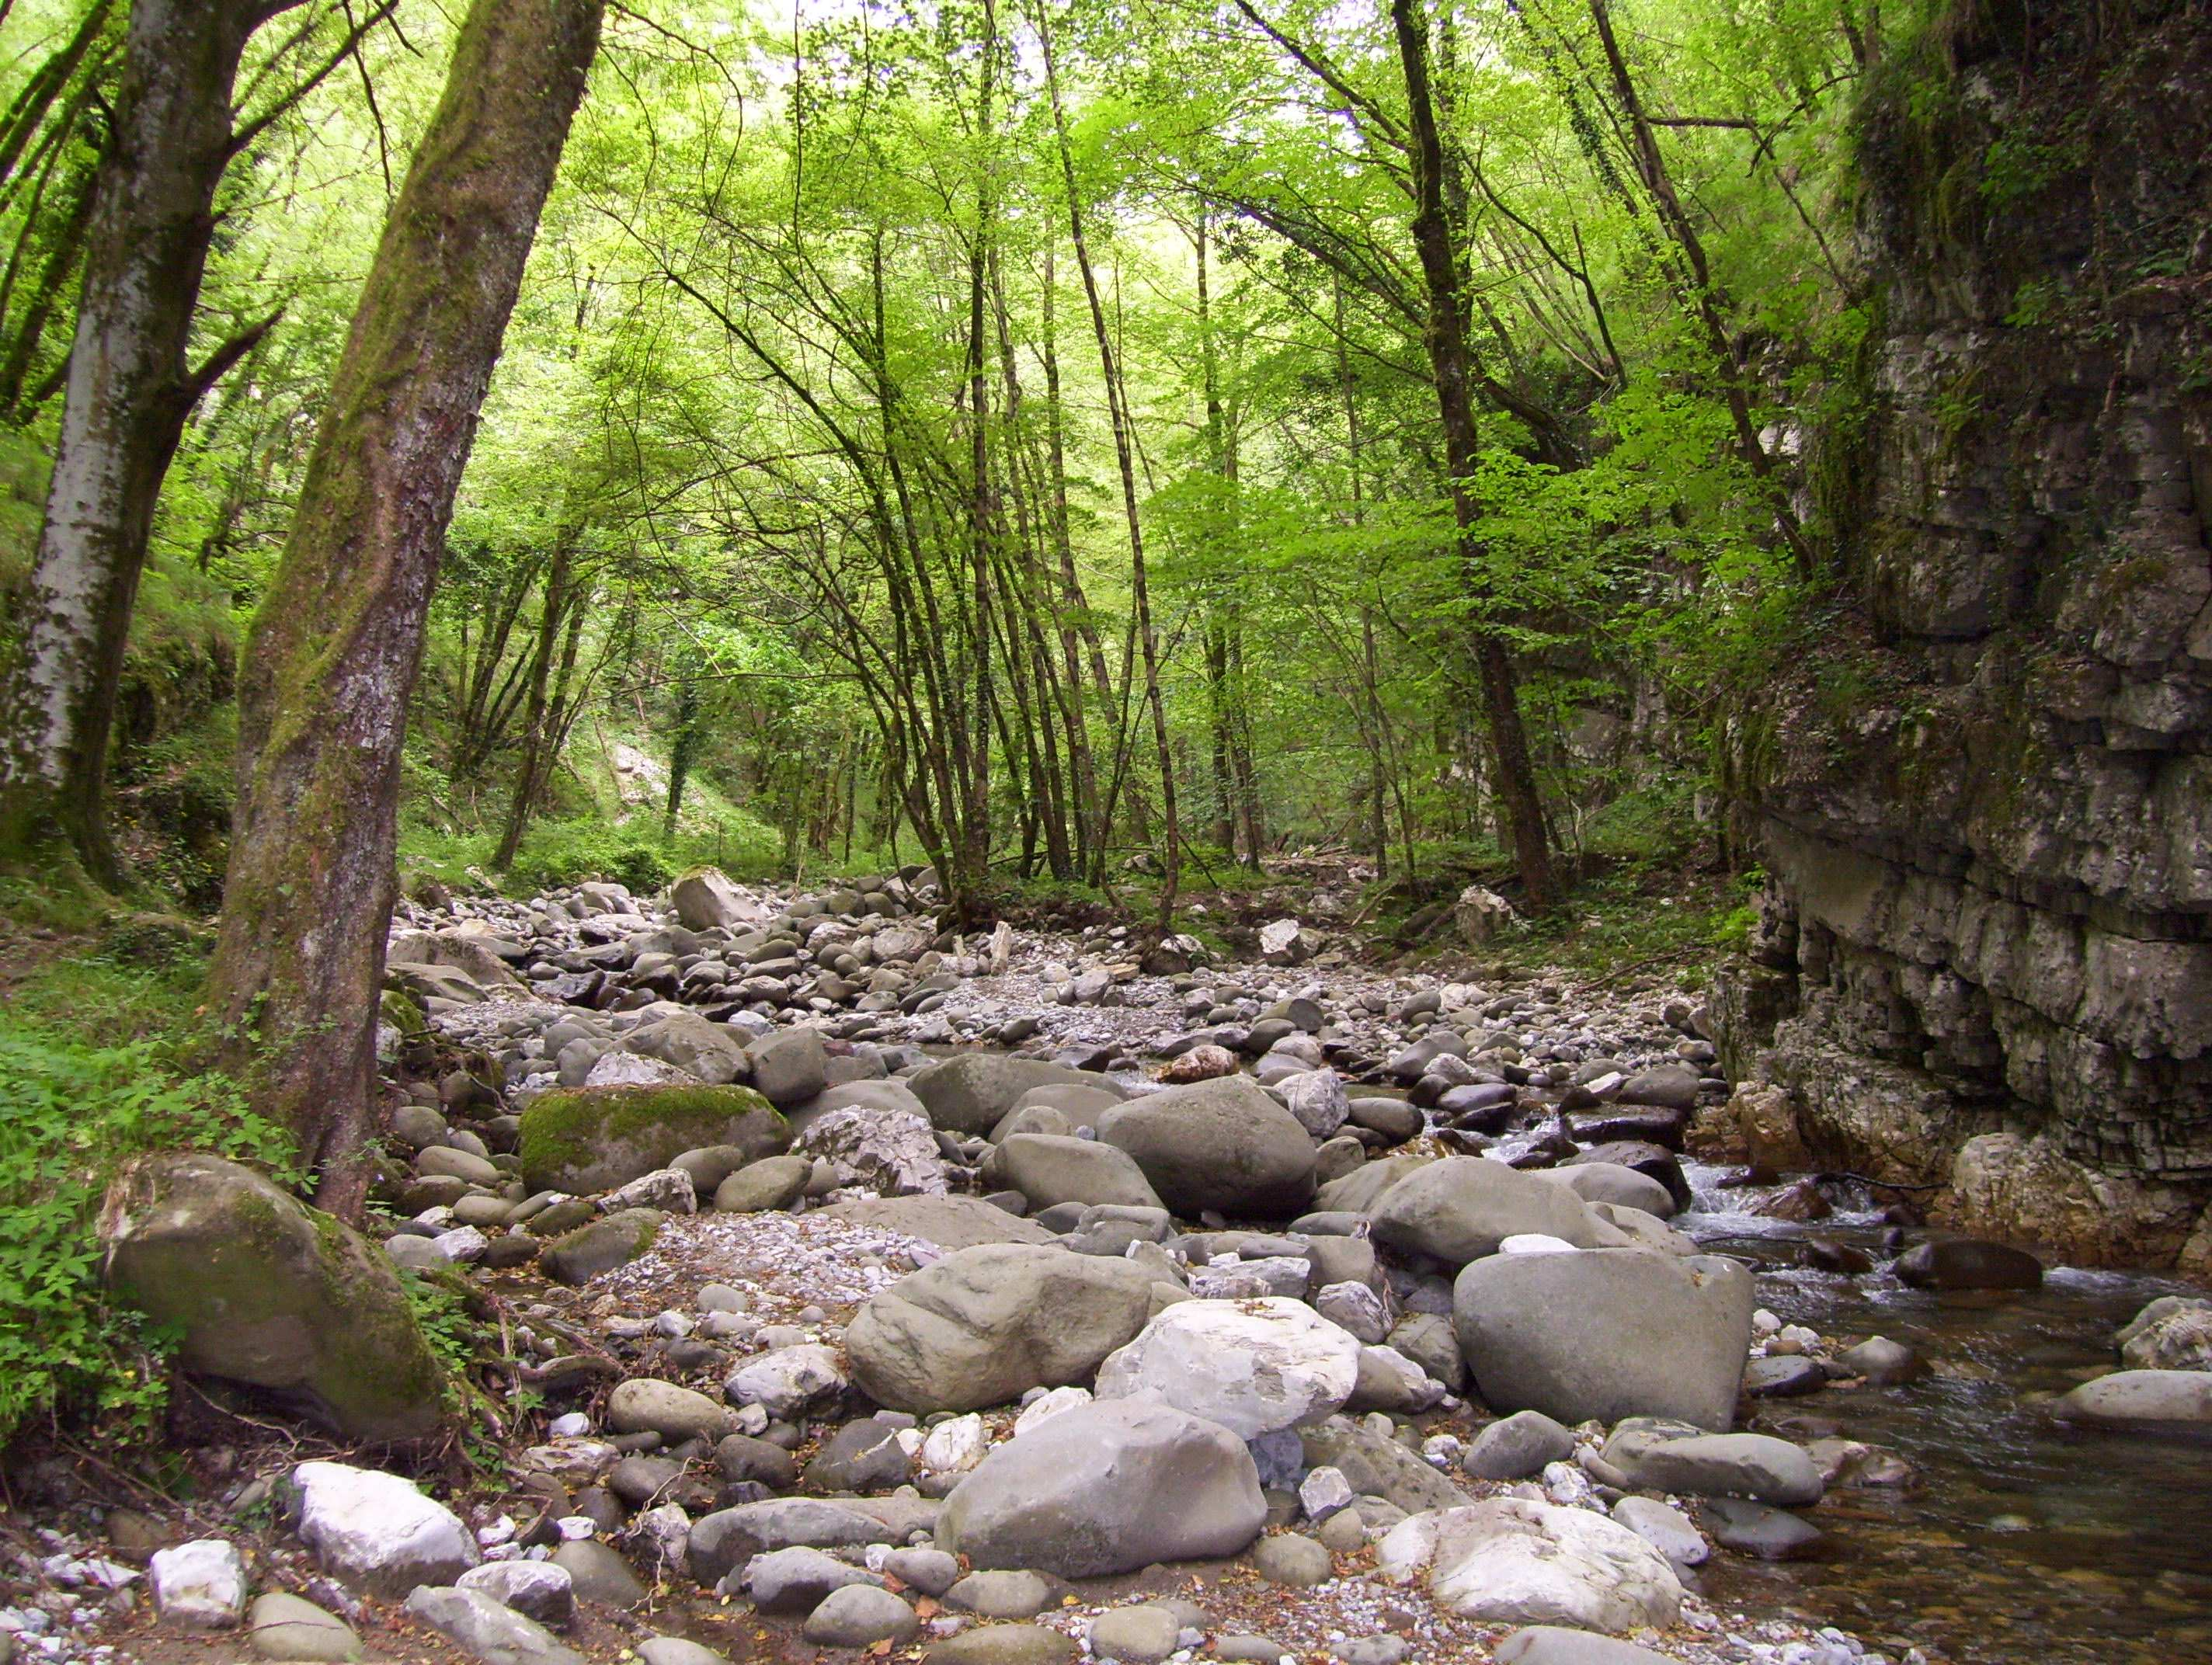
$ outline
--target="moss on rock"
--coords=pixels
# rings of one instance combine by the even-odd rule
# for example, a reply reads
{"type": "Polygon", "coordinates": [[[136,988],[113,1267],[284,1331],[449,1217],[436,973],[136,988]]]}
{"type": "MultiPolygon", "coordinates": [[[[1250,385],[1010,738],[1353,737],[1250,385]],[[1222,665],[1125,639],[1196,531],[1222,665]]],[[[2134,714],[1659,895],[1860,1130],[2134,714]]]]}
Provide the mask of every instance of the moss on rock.
{"type": "Polygon", "coordinates": [[[791,1142],[790,1127],[768,1101],[748,1087],[700,1085],[625,1085],[548,1091],[521,1112],[519,1151],[526,1182],[533,1188],[590,1193],[609,1189],[663,1167],[687,1151],[711,1145],[737,1145],[746,1152],[749,1162],[784,1151],[791,1142]]]}

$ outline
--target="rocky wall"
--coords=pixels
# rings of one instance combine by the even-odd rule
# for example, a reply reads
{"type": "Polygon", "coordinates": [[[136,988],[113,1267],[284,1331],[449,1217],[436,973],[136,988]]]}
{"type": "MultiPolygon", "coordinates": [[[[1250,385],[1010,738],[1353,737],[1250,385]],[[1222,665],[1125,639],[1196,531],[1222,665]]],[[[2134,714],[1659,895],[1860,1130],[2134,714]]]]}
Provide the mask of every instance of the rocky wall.
{"type": "Polygon", "coordinates": [[[1723,765],[1740,821],[1771,878],[1759,939],[1715,1001],[1731,1072],[1789,1089],[1803,1148],[1819,1163],[1940,1187],[1937,1213],[1974,1229],[2039,1241],[2077,1261],[2212,1265],[2212,24],[2200,7],[2145,2],[2130,7],[1959,5],[1871,77],[1861,121],[1862,232],[1875,322],[1851,419],[1819,439],[1816,469],[1835,537],[1832,607],[1814,652],[1725,725],[1723,765]]]}

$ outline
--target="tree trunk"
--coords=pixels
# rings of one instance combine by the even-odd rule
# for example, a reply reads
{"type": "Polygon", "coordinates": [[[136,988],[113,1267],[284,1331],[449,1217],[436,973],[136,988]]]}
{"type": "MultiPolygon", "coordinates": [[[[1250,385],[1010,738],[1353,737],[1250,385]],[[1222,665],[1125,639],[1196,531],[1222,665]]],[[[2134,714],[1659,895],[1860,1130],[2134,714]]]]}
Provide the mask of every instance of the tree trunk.
{"type": "Polygon", "coordinates": [[[193,315],[216,225],[213,197],[234,151],[232,103],[241,52],[255,30],[287,5],[221,0],[139,0],[132,8],[112,135],[99,172],[58,441],[21,644],[0,693],[0,843],[16,846],[59,836],[73,846],[95,878],[112,882],[118,875],[103,814],[106,754],[133,605],[161,486],[193,403],[261,334],[227,343],[196,371],[187,362],[193,315]]]}
{"type": "MultiPolygon", "coordinates": [[[[1443,428],[1450,494],[1464,558],[1474,568],[1477,512],[1469,484],[1480,459],[1474,395],[1474,368],[1443,197],[1444,156],[1429,80],[1425,22],[1421,0],[1392,0],[1390,9],[1407,94],[1415,203],[1412,228],[1429,306],[1425,336],[1443,428]]],[[[1474,656],[1516,866],[1529,908],[1540,911],[1549,907],[1555,894],[1549,848],[1517,698],[1514,671],[1502,636],[1486,621],[1475,621],[1474,656]]]]}
{"type": "Polygon", "coordinates": [[[337,368],[284,551],[253,630],[240,695],[240,787],[211,996],[242,1045],[261,1042],[252,1075],[255,1107],[294,1128],[325,1206],[357,1212],[366,1184],[358,1155],[370,1108],[376,1013],[392,903],[402,744],[441,554],[458,486],[542,210],[599,40],[602,0],[475,0],[458,37],[444,93],[390,215],[337,368]]]}
{"type": "MultiPolygon", "coordinates": [[[[493,871],[505,874],[514,864],[550,763],[548,693],[563,614],[570,605],[568,578],[574,545],[581,530],[563,527],[558,534],[543,592],[541,617],[532,653],[521,752],[517,764],[509,811],[492,865],[493,871]]],[[[669,823],[672,835],[681,791],[680,777],[672,771],[669,823]]]]}

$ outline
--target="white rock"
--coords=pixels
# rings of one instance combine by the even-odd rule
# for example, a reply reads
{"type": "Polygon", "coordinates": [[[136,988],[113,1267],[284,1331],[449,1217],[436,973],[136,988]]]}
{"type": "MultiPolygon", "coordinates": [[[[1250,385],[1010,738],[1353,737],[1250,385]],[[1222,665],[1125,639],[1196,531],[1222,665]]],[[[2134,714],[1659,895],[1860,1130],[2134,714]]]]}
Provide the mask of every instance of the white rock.
{"type": "Polygon", "coordinates": [[[1710,1557],[1711,1547],[1698,1528],[1682,1510],[1655,1498],[1631,1496],[1621,1498],[1612,1509],[1613,1518],[1651,1544],[1678,1569],[1701,1565],[1710,1557]]]}
{"type": "Polygon", "coordinates": [[[1349,1116],[1349,1100],[1341,1079],[1333,1068],[1322,1067],[1285,1077],[1276,1085],[1291,1113],[1316,1139],[1326,1139],[1339,1132],[1349,1116]]]}
{"type": "Polygon", "coordinates": [[[856,1103],[828,1112],[806,1127],[796,1146],[801,1152],[827,1158],[841,1185],[856,1185],[885,1196],[946,1194],[948,1184],[944,1161],[927,1117],[912,1110],[856,1103]]]}
{"type": "Polygon", "coordinates": [[[1595,1512],[1510,1495],[1459,1508],[1415,1514],[1392,1528],[1377,1550],[1377,1568],[1390,1583],[1405,1583],[1425,1575],[1431,1597],[1459,1615],[1485,1623],[1565,1625],[1617,1633],[1647,1626],[1665,1627],[1679,1616],[1684,1590],[1667,1559],[1635,1532],[1595,1512]]]}
{"type": "Polygon", "coordinates": [[[1096,1392],[1100,1400],[1144,1398],[1170,1405],[1229,1429],[1248,1441],[1271,1431],[1316,1422],[1341,1407],[1358,1382],[1360,1343],[1297,1301],[1275,1297],[1246,1301],[1193,1300],[1173,1304],[1159,1313],[1133,1340],[1108,1357],[1098,1370],[1096,1392]]]}
{"type": "Polygon", "coordinates": [[[973,1413],[948,1419],[927,1431],[921,1450],[920,1463],[924,1471],[940,1474],[966,1472],[980,1461],[990,1442],[981,1417],[973,1413]]]}
{"type": "Polygon", "coordinates": [[[554,1524],[561,1537],[567,1541],[579,1541],[590,1540],[596,1535],[598,1523],[589,1516],[569,1516],[557,1518],[554,1524]]]}
{"type": "Polygon", "coordinates": [[[314,1553],[325,1571],[342,1581],[386,1596],[400,1596],[422,1584],[448,1584],[482,1560],[472,1535],[457,1516],[399,1476],[334,1462],[313,1461],[298,1465],[291,1476],[302,1500],[297,1534],[314,1553]]]}
{"type": "Polygon", "coordinates": [[[162,1620],[192,1629],[227,1629],[241,1623],[248,1591],[248,1577],[243,1559],[234,1546],[222,1539],[205,1539],[165,1548],[153,1554],[149,1569],[155,1604],[162,1620]]]}
{"type": "Polygon", "coordinates": [[[592,1423],[588,1416],[581,1413],[571,1412],[555,1417],[549,1425],[549,1431],[555,1438],[573,1438],[590,1434],[592,1423]]]}
{"type": "Polygon", "coordinates": [[[1308,1518],[1317,1522],[1325,1519],[1352,1504],[1355,1494],[1348,1480],[1340,1469],[1327,1464],[1312,1468],[1299,1484],[1298,1492],[1301,1505],[1308,1518]]]}
{"type": "Polygon", "coordinates": [[[1507,1236],[1500,1241],[1499,1252],[1510,1255],[1525,1255],[1579,1253],[1577,1246],[1557,1237],[1542,1233],[1522,1233],[1507,1236]]]}
{"type": "Polygon", "coordinates": [[[431,1240],[434,1246],[450,1261],[459,1263],[471,1263],[482,1259],[489,1246],[489,1240],[483,1231],[473,1226],[462,1226],[441,1233],[431,1240]]]}
{"type": "Polygon", "coordinates": [[[505,1607],[546,1625],[562,1625],[574,1613],[574,1598],[572,1578],[568,1571],[549,1561],[507,1560],[477,1567],[460,1576],[457,1588],[481,1591],[505,1607]]]}
{"type": "Polygon", "coordinates": [[[668,1212],[688,1214],[696,1212],[697,1200],[693,1180],[686,1170],[671,1168],[648,1173],[605,1194],[599,1201],[600,1209],[610,1213],[629,1208],[649,1208],[668,1212]]]}
{"type": "Polygon", "coordinates": [[[1026,1433],[1053,1416],[1092,1401],[1092,1394],[1085,1388],[1069,1385],[1054,1388],[1043,1393],[1023,1409],[1016,1419],[1013,1431],[1016,1437],[1026,1433]]]}
{"type": "Polygon", "coordinates": [[[1324,1286],[1315,1297],[1313,1304],[1320,1315],[1364,1343],[1378,1346],[1387,1339],[1391,1328],[1388,1314],[1379,1297],[1364,1282],[1346,1281],[1324,1286]]]}
{"type": "Polygon", "coordinates": [[[773,1349],[740,1364],[725,1381],[726,1394],[738,1404],[757,1406],[774,1417],[787,1417],[805,1409],[817,1400],[843,1389],[848,1380],[835,1350],[817,1342],[773,1349]]]}

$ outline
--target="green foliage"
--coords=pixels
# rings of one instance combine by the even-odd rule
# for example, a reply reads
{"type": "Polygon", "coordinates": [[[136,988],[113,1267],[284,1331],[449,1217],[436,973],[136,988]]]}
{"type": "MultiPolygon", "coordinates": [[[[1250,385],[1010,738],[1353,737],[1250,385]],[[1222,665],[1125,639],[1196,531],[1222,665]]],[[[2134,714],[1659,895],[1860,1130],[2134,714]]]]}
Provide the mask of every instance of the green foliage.
{"type": "Polygon", "coordinates": [[[291,1177],[289,1136],[249,1113],[235,1085],[222,1076],[191,1074],[178,1062],[174,1048],[149,1040],[100,1045],[4,1009],[0,1012],[0,1443],[50,1409],[97,1412],[116,1419],[111,1428],[149,1433],[166,1391],[159,1361],[162,1343],[134,1314],[108,1306],[100,1291],[95,1217],[106,1183],[121,1161],[141,1151],[204,1149],[291,1177]]]}

